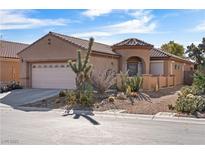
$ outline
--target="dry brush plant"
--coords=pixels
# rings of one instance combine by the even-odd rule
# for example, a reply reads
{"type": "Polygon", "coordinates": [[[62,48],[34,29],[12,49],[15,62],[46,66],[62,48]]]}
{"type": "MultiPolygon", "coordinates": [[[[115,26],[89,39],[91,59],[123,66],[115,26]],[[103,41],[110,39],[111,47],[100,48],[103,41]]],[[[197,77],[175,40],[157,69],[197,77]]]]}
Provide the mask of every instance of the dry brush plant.
{"type": "Polygon", "coordinates": [[[116,80],[116,73],[115,71],[111,69],[106,69],[108,70],[105,70],[97,74],[95,74],[91,75],[91,81],[94,87],[100,95],[101,94],[105,94],[105,92],[115,84],[116,80]]]}

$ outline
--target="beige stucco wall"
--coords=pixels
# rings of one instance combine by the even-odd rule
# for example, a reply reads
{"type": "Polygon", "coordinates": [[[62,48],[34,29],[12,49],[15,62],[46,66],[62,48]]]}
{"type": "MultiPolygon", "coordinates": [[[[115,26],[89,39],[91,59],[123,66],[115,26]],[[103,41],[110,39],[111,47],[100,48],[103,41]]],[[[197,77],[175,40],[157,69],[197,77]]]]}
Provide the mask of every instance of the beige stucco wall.
{"type": "MultiPolygon", "coordinates": [[[[31,78],[32,76],[31,71],[31,67],[32,63],[45,62],[66,62],[70,59],[71,60],[76,60],[77,55],[77,51],[79,47],[64,41],[58,38],[51,36],[48,35],[36,43],[32,45],[32,46],[19,54],[20,59],[20,77],[22,84],[26,87],[31,87],[31,78]],[[48,41],[49,38],[51,43],[49,46],[48,41]]],[[[110,56],[105,56],[100,54],[92,53],[90,61],[92,65],[93,63],[94,72],[97,71],[102,71],[107,68],[108,69],[113,68],[117,73],[119,65],[118,62],[118,58],[110,56]]],[[[84,52],[86,51],[82,50],[80,51],[84,52]]]]}
{"type": "Polygon", "coordinates": [[[119,58],[114,57],[110,56],[106,56],[92,55],[90,59],[91,64],[93,64],[93,67],[94,73],[98,74],[103,71],[106,71],[107,69],[111,69],[117,72],[116,73],[120,72],[119,71],[119,58]]]}
{"type": "MultiPolygon", "coordinates": [[[[43,62],[67,62],[68,59],[75,60],[77,56],[77,51],[79,47],[60,39],[53,36],[48,35],[41,39],[36,43],[35,43],[24,51],[19,54],[20,60],[20,77],[22,84],[26,87],[31,87],[31,78],[32,76],[31,71],[31,67],[32,63],[43,62]],[[50,45],[48,43],[50,38],[50,45]]],[[[142,59],[144,63],[143,70],[143,74],[150,74],[150,53],[149,49],[116,49],[116,52],[122,56],[119,57],[97,53],[96,52],[91,55],[90,61],[93,66],[94,72],[97,73],[101,72],[107,69],[112,69],[118,72],[121,70],[124,72],[127,71],[127,59],[134,56],[138,57],[142,59]]],[[[184,74],[181,66],[179,70],[173,70],[173,75],[175,75],[176,80],[176,84],[180,84],[183,83],[184,74]]],[[[164,60],[164,75],[171,75],[171,65],[173,60],[164,60]]],[[[184,65],[184,70],[188,70],[194,65],[188,65],[181,62],[175,62],[184,65]]],[[[150,84],[151,80],[149,78],[150,82],[146,82],[146,84],[150,84]]],[[[163,85],[165,84],[165,80],[163,80],[163,85]]],[[[152,80],[156,80],[153,77],[152,80]]]]}
{"type": "Polygon", "coordinates": [[[62,41],[62,40],[52,36],[47,35],[49,36],[45,37],[36,43],[32,45],[32,47],[26,49],[25,52],[22,52],[18,55],[21,57],[26,61],[53,61],[60,60],[75,59],[76,57],[76,51],[78,48],[78,47],[65,42],[66,41],[62,41]],[[50,39],[50,45],[47,43],[49,42],[48,39],[50,39]]]}
{"type": "Polygon", "coordinates": [[[171,60],[164,60],[164,75],[170,75],[171,73],[171,60]]]}
{"type": "Polygon", "coordinates": [[[128,58],[133,57],[138,57],[142,59],[143,61],[143,74],[149,74],[150,66],[150,53],[149,49],[116,49],[115,51],[121,55],[120,62],[120,70],[123,70],[121,71],[126,72],[127,70],[127,62],[128,58]]]}
{"type": "Polygon", "coordinates": [[[18,81],[19,81],[19,59],[9,58],[4,58],[0,57],[0,83],[7,83],[13,80],[18,81]]]}
{"type": "Polygon", "coordinates": [[[187,63],[180,61],[173,60],[169,59],[170,60],[165,60],[164,65],[165,76],[166,75],[174,75],[175,77],[175,83],[176,85],[181,84],[185,83],[184,82],[184,71],[190,70],[192,66],[193,69],[194,65],[193,64],[187,63]],[[177,69],[175,69],[175,65],[177,65],[177,69]],[[178,65],[180,66],[178,69],[178,65]]]}
{"type": "Polygon", "coordinates": [[[185,71],[190,71],[194,69],[194,64],[186,64],[184,68],[185,71]]]}

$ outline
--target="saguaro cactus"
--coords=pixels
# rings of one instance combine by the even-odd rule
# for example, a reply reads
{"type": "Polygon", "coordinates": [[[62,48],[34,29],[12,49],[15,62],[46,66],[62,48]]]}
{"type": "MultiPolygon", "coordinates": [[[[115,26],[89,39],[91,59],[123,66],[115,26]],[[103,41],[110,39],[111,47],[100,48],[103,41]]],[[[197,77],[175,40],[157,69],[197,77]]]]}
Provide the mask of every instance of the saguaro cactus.
{"type": "Polygon", "coordinates": [[[80,90],[85,82],[89,80],[90,79],[90,75],[92,66],[89,62],[90,54],[91,54],[91,50],[94,40],[95,39],[91,38],[90,37],[89,44],[87,52],[85,59],[82,58],[80,50],[79,49],[77,54],[78,54],[77,60],[76,62],[72,62],[70,59],[68,62],[69,65],[76,74],[75,83],[76,81],[76,86],[77,90],[80,90]]]}

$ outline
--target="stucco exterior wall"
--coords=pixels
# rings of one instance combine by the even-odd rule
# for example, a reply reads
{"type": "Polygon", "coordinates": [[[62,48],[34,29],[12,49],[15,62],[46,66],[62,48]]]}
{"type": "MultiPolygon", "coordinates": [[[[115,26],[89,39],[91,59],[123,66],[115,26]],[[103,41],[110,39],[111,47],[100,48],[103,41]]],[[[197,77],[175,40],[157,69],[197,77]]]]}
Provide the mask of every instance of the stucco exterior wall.
{"type": "MultiPolygon", "coordinates": [[[[51,62],[66,62],[69,60],[76,60],[77,54],[77,50],[79,50],[79,47],[64,41],[58,38],[51,36],[48,35],[39,41],[29,48],[25,49],[25,51],[20,53],[19,56],[21,60],[20,65],[21,70],[20,71],[20,77],[22,84],[26,87],[31,87],[31,76],[32,78],[31,70],[31,66],[33,63],[44,62],[46,63],[51,62]],[[50,44],[47,43],[50,42],[50,44]]],[[[110,69],[111,68],[118,72],[119,68],[119,62],[118,58],[110,56],[107,56],[99,54],[93,53],[90,60],[91,64],[93,64],[94,72],[97,73],[106,69],[110,69]]],[[[81,49],[82,53],[86,51],[81,49]]]]}
{"type": "Polygon", "coordinates": [[[99,73],[108,69],[112,69],[113,70],[117,73],[119,72],[119,59],[115,57],[107,56],[92,55],[90,59],[91,64],[93,64],[93,72],[97,74],[99,74],[99,73]]]}
{"type": "Polygon", "coordinates": [[[9,58],[0,58],[0,83],[7,83],[13,80],[18,81],[19,81],[20,67],[19,63],[20,63],[19,59],[9,58]]]}
{"type": "Polygon", "coordinates": [[[120,70],[123,70],[121,71],[126,72],[127,70],[127,59],[131,57],[138,57],[142,59],[143,61],[143,74],[149,74],[150,72],[150,53],[149,49],[116,49],[115,51],[119,54],[121,55],[120,62],[120,70]]]}
{"type": "MultiPolygon", "coordinates": [[[[55,62],[66,62],[69,60],[76,60],[77,55],[77,51],[79,47],[66,41],[51,35],[47,35],[42,38],[24,51],[19,54],[20,60],[20,77],[22,84],[26,87],[31,87],[31,76],[32,78],[31,65],[34,63],[39,63],[46,62],[44,63],[55,62]]],[[[107,69],[112,69],[117,72],[121,71],[126,72],[127,70],[127,62],[128,58],[133,57],[138,57],[142,59],[143,65],[143,74],[150,74],[150,49],[140,48],[126,48],[122,49],[115,49],[115,52],[122,56],[117,56],[99,53],[94,52],[92,53],[90,61],[93,65],[94,73],[98,73],[103,71],[107,69]]],[[[184,77],[184,70],[190,70],[190,67],[193,67],[193,65],[185,64],[182,62],[176,62],[170,59],[163,59],[164,63],[164,75],[166,76],[175,75],[174,79],[176,84],[180,84],[183,83],[184,77]],[[175,63],[180,65],[180,69],[174,69],[174,65],[175,63]]],[[[162,80],[162,85],[165,85],[165,79],[162,80]]],[[[152,82],[149,78],[150,82],[146,82],[146,84],[150,84],[152,82]]],[[[156,80],[153,76],[152,80],[156,80]]],[[[83,53],[85,51],[81,49],[83,53]]]]}
{"type": "Polygon", "coordinates": [[[22,52],[18,55],[25,61],[52,61],[74,59],[76,58],[76,51],[78,48],[79,47],[70,44],[55,37],[51,36],[48,35],[36,43],[35,43],[30,47],[26,49],[25,48],[25,52],[22,52]],[[48,43],[50,42],[50,44],[48,43]],[[50,41],[49,40],[50,38],[50,41]]]}
{"type": "Polygon", "coordinates": [[[184,82],[184,71],[187,71],[191,69],[192,68],[194,68],[194,65],[189,63],[185,63],[181,61],[179,61],[168,59],[170,60],[165,60],[164,65],[165,76],[166,75],[174,75],[175,77],[175,83],[176,85],[181,84],[185,83],[184,82]]]}
{"type": "MultiPolygon", "coordinates": [[[[143,79],[143,83],[141,88],[144,90],[151,90],[151,91],[160,89],[176,85],[174,83],[175,79],[174,76],[159,76],[161,75],[157,76],[147,74],[143,74],[145,75],[142,75],[143,79]]],[[[119,74],[117,76],[117,86],[120,87],[121,85],[121,78],[119,74]]]]}
{"type": "Polygon", "coordinates": [[[194,68],[194,64],[187,64],[184,66],[184,70],[187,71],[192,71],[194,68]]]}

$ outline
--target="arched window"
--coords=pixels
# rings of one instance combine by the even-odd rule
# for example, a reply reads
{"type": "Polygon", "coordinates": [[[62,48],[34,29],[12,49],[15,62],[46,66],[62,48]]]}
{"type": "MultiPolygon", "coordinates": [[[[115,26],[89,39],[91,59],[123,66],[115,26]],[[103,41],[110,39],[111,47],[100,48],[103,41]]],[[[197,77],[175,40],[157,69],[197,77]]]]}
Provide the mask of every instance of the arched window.
{"type": "Polygon", "coordinates": [[[138,57],[130,57],[129,59],[128,57],[127,64],[127,68],[129,76],[134,76],[139,75],[139,77],[142,73],[143,67],[142,59],[138,57]]]}

